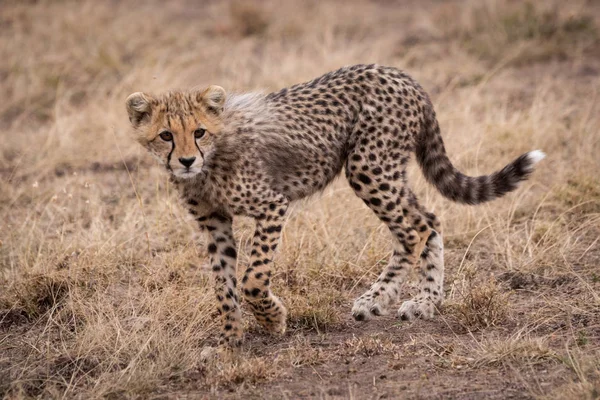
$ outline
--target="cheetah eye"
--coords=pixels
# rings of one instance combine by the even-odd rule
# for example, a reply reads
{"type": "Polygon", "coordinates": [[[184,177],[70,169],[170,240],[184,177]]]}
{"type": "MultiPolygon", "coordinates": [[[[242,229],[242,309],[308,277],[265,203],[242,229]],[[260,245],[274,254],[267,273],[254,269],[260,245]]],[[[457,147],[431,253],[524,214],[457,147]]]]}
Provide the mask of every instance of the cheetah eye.
{"type": "Polygon", "coordinates": [[[200,128],[194,131],[194,135],[195,139],[200,139],[205,135],[206,131],[205,129],[200,128]]]}
{"type": "Polygon", "coordinates": [[[161,132],[159,136],[160,136],[161,139],[168,142],[173,140],[173,136],[171,132],[167,131],[162,131],[164,132],[161,132]]]}

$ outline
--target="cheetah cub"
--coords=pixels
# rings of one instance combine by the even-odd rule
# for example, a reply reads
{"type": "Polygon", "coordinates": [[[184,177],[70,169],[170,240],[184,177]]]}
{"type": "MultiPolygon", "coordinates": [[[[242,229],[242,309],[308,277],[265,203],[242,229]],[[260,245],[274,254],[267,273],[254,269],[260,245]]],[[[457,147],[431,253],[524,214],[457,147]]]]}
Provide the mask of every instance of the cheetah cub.
{"type": "Polygon", "coordinates": [[[419,294],[402,304],[398,312],[400,319],[431,318],[442,302],[444,269],[442,231],[438,218],[421,205],[407,184],[406,167],[413,152],[427,180],[450,200],[467,204],[477,204],[495,199],[513,190],[532,173],[534,165],[545,156],[537,150],[522,155],[500,170],[490,175],[475,177],[465,176],[453,166],[447,155],[431,101],[420,85],[403,72],[395,68],[373,65],[354,65],[328,73],[311,81],[268,94],[227,95],[223,87],[211,86],[202,91],[171,92],[158,96],[138,92],[127,97],[126,106],[137,140],[162,163],[201,229],[209,233],[208,251],[215,281],[215,290],[222,323],[221,342],[237,346],[242,340],[240,302],[236,277],[236,245],[232,230],[232,217],[241,215],[253,217],[256,221],[250,260],[241,282],[243,296],[260,325],[272,332],[284,333],[286,325],[286,308],[271,290],[272,262],[289,204],[322,190],[344,169],[347,180],[357,196],[388,226],[393,238],[393,252],[386,268],[368,290],[355,301],[351,313],[357,321],[384,314],[398,298],[400,285],[408,270],[416,265],[421,277],[419,294]]]}

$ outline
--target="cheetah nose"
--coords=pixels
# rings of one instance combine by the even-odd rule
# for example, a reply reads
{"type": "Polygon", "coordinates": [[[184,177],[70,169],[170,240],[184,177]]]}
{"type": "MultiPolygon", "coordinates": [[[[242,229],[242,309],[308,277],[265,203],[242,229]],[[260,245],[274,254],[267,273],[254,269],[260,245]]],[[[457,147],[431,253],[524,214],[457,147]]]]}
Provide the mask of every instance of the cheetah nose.
{"type": "Polygon", "coordinates": [[[181,164],[188,168],[193,164],[196,159],[196,157],[192,157],[186,158],[182,157],[178,159],[181,164]]]}

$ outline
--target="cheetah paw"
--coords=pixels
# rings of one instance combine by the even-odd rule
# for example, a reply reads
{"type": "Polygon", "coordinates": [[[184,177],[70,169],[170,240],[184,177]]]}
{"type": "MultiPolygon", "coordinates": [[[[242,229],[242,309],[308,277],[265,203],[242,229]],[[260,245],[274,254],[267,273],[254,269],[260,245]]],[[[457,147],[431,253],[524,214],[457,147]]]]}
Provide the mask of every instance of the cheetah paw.
{"type": "Polygon", "coordinates": [[[417,318],[429,319],[433,318],[435,309],[435,305],[431,301],[423,300],[410,300],[403,303],[398,311],[398,317],[402,320],[406,321],[410,321],[417,318]]]}
{"type": "Polygon", "coordinates": [[[219,341],[219,345],[230,348],[235,348],[240,347],[243,342],[243,337],[242,333],[239,329],[235,329],[232,333],[231,331],[226,331],[221,334],[219,341]]]}
{"type": "Polygon", "coordinates": [[[278,297],[272,296],[267,309],[261,312],[259,311],[254,314],[258,323],[268,332],[281,335],[285,333],[286,327],[287,311],[285,307],[279,299],[278,297]]]}
{"type": "Polygon", "coordinates": [[[387,312],[383,306],[379,303],[373,299],[363,298],[362,297],[355,300],[352,310],[352,315],[356,321],[365,321],[370,319],[374,316],[379,316],[387,314],[387,312]]]}
{"type": "Polygon", "coordinates": [[[224,344],[220,344],[219,346],[215,347],[208,346],[203,348],[199,356],[199,361],[206,364],[209,364],[217,362],[229,362],[234,361],[241,355],[240,348],[236,347],[232,347],[228,345],[224,344]]]}
{"type": "Polygon", "coordinates": [[[219,348],[215,347],[209,347],[211,346],[203,348],[200,354],[199,359],[200,362],[209,362],[214,360],[218,358],[219,356],[219,348]]]}

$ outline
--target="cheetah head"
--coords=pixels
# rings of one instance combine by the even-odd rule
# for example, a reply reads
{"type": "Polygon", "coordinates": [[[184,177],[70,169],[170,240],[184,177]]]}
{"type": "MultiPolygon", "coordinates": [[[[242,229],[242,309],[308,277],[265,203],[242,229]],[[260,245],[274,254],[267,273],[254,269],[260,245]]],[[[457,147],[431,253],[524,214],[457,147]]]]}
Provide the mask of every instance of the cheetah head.
{"type": "Polygon", "coordinates": [[[171,92],[155,97],[149,94],[138,92],[131,94],[126,101],[126,106],[137,140],[164,165],[169,172],[178,177],[190,178],[201,172],[205,162],[205,158],[213,149],[215,136],[219,134],[223,127],[221,116],[226,96],[225,90],[218,86],[211,86],[201,91],[171,92]]]}

